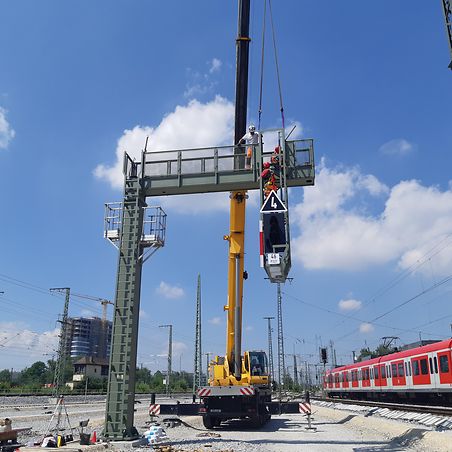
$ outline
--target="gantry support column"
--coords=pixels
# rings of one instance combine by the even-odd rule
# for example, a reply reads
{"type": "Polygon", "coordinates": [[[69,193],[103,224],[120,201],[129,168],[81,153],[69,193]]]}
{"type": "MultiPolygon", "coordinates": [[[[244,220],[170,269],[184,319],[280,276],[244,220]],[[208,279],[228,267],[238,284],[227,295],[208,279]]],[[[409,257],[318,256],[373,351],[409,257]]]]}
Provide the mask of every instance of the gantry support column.
{"type": "Polygon", "coordinates": [[[134,421],[135,379],[137,352],[138,328],[142,264],[142,248],[140,244],[143,230],[143,216],[145,204],[145,199],[142,192],[139,178],[136,174],[136,168],[132,162],[132,168],[130,176],[126,174],[120,247],[114,313],[107,398],[104,438],[117,440],[124,439],[133,439],[138,437],[137,431],[133,425],[134,421]]]}

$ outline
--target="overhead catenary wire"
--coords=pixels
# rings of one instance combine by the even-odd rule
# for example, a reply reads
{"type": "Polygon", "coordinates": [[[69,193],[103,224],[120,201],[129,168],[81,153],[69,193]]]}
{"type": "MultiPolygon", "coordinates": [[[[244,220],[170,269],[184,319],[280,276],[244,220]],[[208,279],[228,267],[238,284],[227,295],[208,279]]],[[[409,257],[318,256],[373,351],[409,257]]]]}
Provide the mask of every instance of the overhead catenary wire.
{"type": "MultiPolygon", "coordinates": [[[[452,275],[449,275],[440,281],[425,289],[413,296],[385,312],[376,317],[370,321],[364,322],[369,324],[378,325],[374,322],[388,315],[398,309],[408,304],[435,289],[452,280],[452,275]]],[[[358,330],[354,329],[353,331],[342,336],[335,340],[335,342],[340,341],[353,334],[358,330]]]]}
{"type": "MultiPolygon", "coordinates": [[[[436,243],[422,256],[411,265],[399,274],[394,277],[381,287],[370,297],[363,304],[363,308],[374,302],[381,297],[397,286],[409,276],[415,272],[424,265],[446,248],[452,244],[452,233],[450,233],[443,237],[436,243]]],[[[332,327],[330,331],[344,324],[344,319],[332,327]]]]}
{"type": "MultiPolygon", "coordinates": [[[[64,298],[64,294],[49,292],[48,288],[41,287],[35,284],[31,283],[0,273],[0,281],[13,285],[27,289],[43,295],[55,297],[64,298]]],[[[89,299],[85,300],[78,300],[73,298],[71,293],[71,304],[76,306],[80,308],[85,308],[89,306],[89,310],[95,314],[102,312],[101,309],[93,307],[89,300],[93,300],[97,298],[86,295],[74,294],[74,297],[87,298],[89,299]]],[[[40,313],[33,311],[33,315],[42,315],[42,309],[40,313]]],[[[2,297],[0,301],[6,299],[6,297],[2,297]]],[[[29,308],[25,308],[25,306],[22,307],[28,310],[29,313],[29,308]]],[[[52,315],[51,313],[47,311],[48,315],[52,315]]]]}
{"type": "MultiPolygon", "coordinates": [[[[433,284],[433,285],[405,301],[388,311],[382,314],[370,321],[331,310],[318,305],[317,304],[308,302],[286,292],[282,293],[292,299],[313,308],[341,317],[361,323],[368,323],[379,327],[386,328],[397,331],[415,333],[419,333],[419,329],[409,328],[403,328],[386,325],[377,322],[377,321],[399,308],[409,303],[431,291],[452,280],[452,274],[437,283],[433,284]]],[[[354,329],[353,331],[335,340],[335,342],[339,341],[355,333],[358,329],[354,329]]],[[[421,333],[435,336],[428,332],[421,331],[421,333]]]]}

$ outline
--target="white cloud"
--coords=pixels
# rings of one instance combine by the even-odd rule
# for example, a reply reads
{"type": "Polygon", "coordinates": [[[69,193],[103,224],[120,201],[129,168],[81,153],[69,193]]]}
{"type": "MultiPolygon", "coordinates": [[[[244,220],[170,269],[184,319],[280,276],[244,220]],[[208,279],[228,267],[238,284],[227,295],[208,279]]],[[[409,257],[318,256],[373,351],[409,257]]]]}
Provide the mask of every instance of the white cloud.
{"type": "Polygon", "coordinates": [[[142,309],[140,309],[139,312],[139,318],[141,319],[145,319],[149,317],[147,313],[142,309]]]}
{"type": "Polygon", "coordinates": [[[186,88],[184,92],[184,97],[191,99],[197,96],[202,96],[213,93],[218,83],[215,79],[215,74],[219,72],[222,66],[222,61],[217,58],[214,58],[206,62],[208,66],[207,72],[203,73],[200,72],[191,68],[186,68],[186,73],[187,79],[186,88]]]}
{"type": "Polygon", "coordinates": [[[159,198],[159,202],[165,210],[170,210],[175,211],[181,214],[188,214],[195,215],[205,213],[217,212],[219,211],[228,212],[230,204],[229,193],[223,193],[210,193],[200,194],[184,195],[170,196],[162,198],[159,198]]]}
{"type": "Polygon", "coordinates": [[[340,300],[338,304],[340,310],[343,311],[350,311],[357,310],[361,309],[362,303],[361,301],[353,299],[349,299],[347,300],[340,300]]]}
{"type": "MultiPolygon", "coordinates": [[[[146,137],[149,137],[147,148],[149,152],[165,150],[199,148],[210,146],[218,146],[231,144],[233,140],[234,107],[232,103],[218,95],[214,100],[204,103],[194,100],[183,106],[177,106],[174,111],[165,116],[158,126],[136,126],[132,129],[125,131],[118,141],[116,151],[116,160],[113,165],[99,164],[94,171],[95,176],[110,183],[113,188],[119,189],[123,188],[123,179],[122,168],[124,150],[136,161],[141,161],[141,152],[145,145],[146,137]]],[[[165,208],[184,213],[199,213],[205,211],[227,210],[229,203],[228,194],[220,193],[201,195],[171,196],[160,198],[161,205],[165,208]]]]}
{"type": "Polygon", "coordinates": [[[182,298],[185,294],[184,290],[181,288],[177,286],[172,286],[169,284],[163,281],[161,281],[159,286],[156,290],[157,293],[168,299],[177,299],[182,298]]]}
{"type": "Polygon", "coordinates": [[[368,323],[361,323],[359,329],[360,332],[363,333],[369,333],[373,332],[375,328],[374,327],[372,324],[368,323]]]}
{"type": "MultiPolygon", "coordinates": [[[[390,189],[371,175],[364,175],[357,169],[329,169],[322,160],[316,180],[316,186],[305,188],[303,202],[293,208],[292,220],[300,227],[301,234],[293,233],[293,251],[295,259],[302,262],[306,268],[319,269],[359,270],[370,266],[396,262],[403,270],[418,261],[436,243],[452,232],[452,188],[442,191],[436,187],[427,187],[414,180],[400,182],[390,189]],[[374,200],[377,195],[385,202],[380,212],[368,213],[370,209],[376,210],[374,200]]],[[[433,261],[435,271],[440,274],[448,271],[452,265],[452,247],[444,245],[433,261]]]]}
{"type": "Polygon", "coordinates": [[[92,310],[86,309],[82,309],[80,313],[81,316],[84,317],[98,317],[92,310]]]}
{"type": "Polygon", "coordinates": [[[222,323],[222,319],[219,317],[214,317],[210,319],[209,318],[208,322],[213,325],[220,325],[222,323]]]}
{"type": "Polygon", "coordinates": [[[6,118],[6,114],[7,112],[4,108],[0,107],[0,149],[6,149],[11,141],[15,135],[15,131],[11,127],[9,123],[6,118]]]}
{"type": "Polygon", "coordinates": [[[209,72],[211,74],[220,70],[222,65],[222,61],[217,58],[213,58],[210,63],[210,67],[209,72]]]}
{"type": "Polygon", "coordinates": [[[173,347],[173,354],[178,355],[179,355],[188,349],[188,347],[185,343],[176,341],[173,341],[172,345],[173,347]]]}
{"type": "Polygon", "coordinates": [[[32,331],[24,324],[20,322],[0,322],[0,335],[2,346],[0,349],[0,355],[2,350],[13,349],[15,350],[20,349],[26,350],[28,355],[32,357],[40,357],[45,353],[49,353],[56,352],[58,344],[60,328],[56,328],[51,331],[45,331],[41,333],[32,331]]]}
{"type": "Polygon", "coordinates": [[[414,145],[405,139],[401,138],[399,139],[394,139],[387,142],[380,146],[379,150],[382,154],[391,155],[396,155],[403,156],[408,154],[412,152],[414,148],[414,145]]]}
{"type": "MultiPolygon", "coordinates": [[[[174,359],[174,356],[179,356],[188,349],[188,347],[185,343],[172,340],[172,354],[174,359]]],[[[160,358],[167,358],[168,356],[168,343],[165,341],[162,345],[162,349],[161,353],[157,355],[160,358]]]]}

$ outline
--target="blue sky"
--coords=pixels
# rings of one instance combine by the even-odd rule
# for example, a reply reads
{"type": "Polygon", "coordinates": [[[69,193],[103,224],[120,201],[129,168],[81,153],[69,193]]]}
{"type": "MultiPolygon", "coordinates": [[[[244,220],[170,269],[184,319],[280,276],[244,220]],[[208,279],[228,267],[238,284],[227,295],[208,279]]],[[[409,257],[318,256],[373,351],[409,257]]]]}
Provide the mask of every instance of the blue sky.
{"type": "MultiPolygon", "coordinates": [[[[401,343],[447,337],[451,331],[452,220],[451,137],[452,73],[440,2],[383,0],[379,2],[282,0],[273,4],[286,122],[296,123],[298,136],[315,138],[317,186],[291,190],[290,205],[294,282],[283,287],[286,351],[316,363],[319,345],[334,342],[339,362],[349,362],[352,350],[377,346],[382,336],[399,336],[401,343]]],[[[0,302],[0,368],[20,368],[55,353],[57,318],[63,307],[63,297],[48,294],[48,288],[69,286],[76,293],[113,299],[118,252],[103,239],[103,203],[122,199],[118,156],[125,150],[137,156],[147,135],[153,149],[232,144],[236,19],[236,3],[216,0],[195,1],[41,2],[19,0],[0,3],[0,197],[2,209],[0,228],[0,302]]],[[[174,324],[175,367],[192,371],[197,274],[202,274],[203,351],[224,354],[227,271],[227,247],[222,238],[228,231],[228,193],[154,199],[168,214],[167,244],[144,265],[138,361],[154,370],[165,367],[166,332],[157,327],[164,322],[174,324]]],[[[258,207],[253,193],[247,210],[246,267],[249,274],[244,296],[244,347],[252,349],[267,349],[265,316],[276,315],[276,287],[266,282],[258,261],[258,207]]],[[[252,0],[249,121],[257,121],[263,1],[252,0]]],[[[279,103],[269,34],[267,42],[262,128],[280,126],[279,103]]],[[[76,298],[71,300],[70,315],[101,315],[98,302],[76,298]]]]}

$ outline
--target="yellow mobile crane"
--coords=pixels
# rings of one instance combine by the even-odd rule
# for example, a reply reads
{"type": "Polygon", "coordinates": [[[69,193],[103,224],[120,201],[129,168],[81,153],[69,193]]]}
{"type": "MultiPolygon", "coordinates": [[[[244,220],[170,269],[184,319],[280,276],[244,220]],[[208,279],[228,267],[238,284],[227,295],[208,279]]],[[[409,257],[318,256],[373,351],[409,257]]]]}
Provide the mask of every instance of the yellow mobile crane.
{"type": "Polygon", "coordinates": [[[224,308],[227,314],[226,349],[225,356],[218,356],[210,363],[208,385],[197,389],[200,403],[157,404],[152,394],[149,411],[150,415],[202,415],[204,426],[210,429],[229,419],[249,419],[256,425],[262,425],[275,413],[299,413],[299,403],[283,403],[271,400],[271,384],[266,353],[262,351],[241,351],[243,286],[247,274],[244,270],[245,216],[248,189],[259,189],[261,194],[260,247],[261,266],[264,267],[271,282],[285,282],[290,268],[290,245],[288,212],[286,207],[288,187],[314,185],[314,167],[313,144],[311,139],[287,141],[284,128],[270,131],[278,134],[278,147],[269,152],[264,152],[262,136],[259,131],[259,143],[245,146],[239,146],[246,129],[248,78],[250,0],[238,0],[239,11],[237,46],[235,116],[235,137],[232,156],[229,152],[230,146],[203,149],[203,156],[192,157],[190,153],[198,150],[179,150],[175,160],[167,160],[167,151],[152,154],[153,160],[147,160],[146,149],[143,154],[141,167],[151,175],[145,179],[146,192],[152,195],[166,195],[186,193],[203,193],[211,191],[230,191],[230,231],[224,238],[228,243],[228,291],[227,302],[224,308]],[[201,168],[200,172],[184,172],[184,161],[201,168]],[[167,170],[163,175],[152,167],[164,163],[167,170]],[[264,175],[266,171],[270,173],[272,183],[264,185],[264,175]],[[251,147],[251,165],[245,160],[251,147]]]}
{"type": "MultiPolygon", "coordinates": [[[[225,419],[249,417],[257,424],[263,423],[271,417],[264,403],[271,401],[271,391],[267,357],[264,351],[245,351],[242,357],[241,348],[243,285],[246,275],[244,268],[245,226],[245,217],[247,194],[246,190],[230,192],[230,233],[223,238],[229,242],[228,265],[228,300],[224,308],[227,313],[226,355],[222,357],[217,356],[209,368],[209,386],[198,391],[203,400],[203,421],[206,428],[211,428],[225,419]]],[[[248,89],[249,31],[250,0],[239,0],[236,76],[235,128],[235,143],[238,144],[246,129],[247,93],[248,89]]],[[[245,164],[243,148],[236,146],[235,151],[235,165],[238,170],[243,169],[245,164]]]]}

